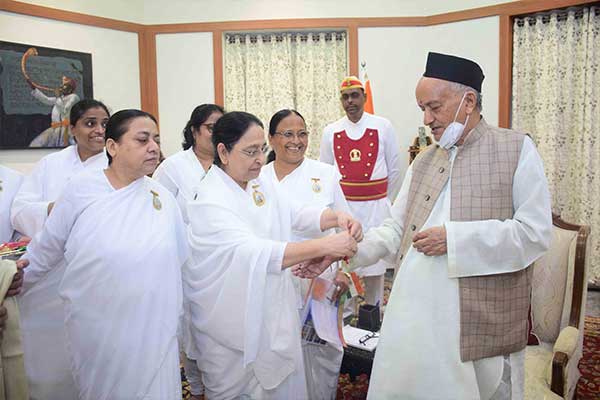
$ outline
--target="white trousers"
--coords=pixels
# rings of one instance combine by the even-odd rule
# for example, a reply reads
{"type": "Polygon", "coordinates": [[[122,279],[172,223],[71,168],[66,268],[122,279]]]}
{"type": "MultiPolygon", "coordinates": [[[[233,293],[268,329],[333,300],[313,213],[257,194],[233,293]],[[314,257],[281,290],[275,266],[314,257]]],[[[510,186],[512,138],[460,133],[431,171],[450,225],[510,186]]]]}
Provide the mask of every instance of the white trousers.
{"type": "Polygon", "coordinates": [[[197,366],[196,361],[189,358],[181,351],[180,357],[183,363],[185,375],[190,386],[190,390],[192,395],[197,396],[204,394],[204,387],[202,381],[201,372],[197,366]]]}
{"type": "Polygon", "coordinates": [[[314,400],[335,400],[337,392],[337,387],[340,369],[343,357],[343,349],[338,349],[329,344],[320,344],[307,342],[303,342],[302,346],[306,379],[309,399],[314,400]]]}

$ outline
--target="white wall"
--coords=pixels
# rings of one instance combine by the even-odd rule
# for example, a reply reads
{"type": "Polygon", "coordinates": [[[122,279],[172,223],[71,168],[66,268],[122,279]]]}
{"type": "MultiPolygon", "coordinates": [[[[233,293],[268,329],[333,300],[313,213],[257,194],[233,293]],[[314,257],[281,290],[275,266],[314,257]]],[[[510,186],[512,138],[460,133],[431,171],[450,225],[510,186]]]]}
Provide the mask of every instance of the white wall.
{"type": "MultiPolygon", "coordinates": [[[[376,112],[391,119],[399,133],[404,165],[407,158],[406,149],[422,122],[422,116],[414,101],[414,86],[423,72],[427,51],[439,51],[464,56],[478,61],[487,76],[483,86],[485,116],[492,123],[497,123],[498,87],[498,16],[482,19],[427,27],[359,28],[359,60],[367,62],[374,93],[376,112]]],[[[500,3],[494,0],[424,0],[420,2],[375,0],[365,3],[361,0],[350,0],[341,7],[337,1],[324,0],[288,1],[264,0],[175,0],[166,7],[163,0],[135,0],[120,8],[114,6],[121,1],[93,2],[70,0],[36,0],[31,3],[116,18],[142,21],[141,14],[146,13],[148,23],[215,20],[236,20],[266,18],[340,17],[351,15],[372,16],[423,15],[500,3]]],[[[94,94],[114,110],[140,106],[137,34],[109,30],[0,12],[0,39],[93,53],[94,94]]],[[[164,154],[168,156],[180,149],[182,130],[194,106],[206,102],[214,102],[214,84],[211,33],[157,35],[157,73],[159,101],[159,113],[164,154]]],[[[1,151],[0,162],[25,171],[48,151],[1,151]]]]}
{"type": "Polygon", "coordinates": [[[380,0],[346,0],[342,2],[338,0],[173,0],[105,0],[101,1],[79,0],[20,0],[25,2],[48,7],[147,24],[181,23],[189,22],[228,21],[268,19],[310,18],[367,17],[423,16],[511,2],[507,0],[380,0]]]}
{"type": "Polygon", "coordinates": [[[430,51],[456,55],[474,60],[481,66],[486,77],[482,86],[483,102],[483,113],[487,121],[497,125],[498,115],[499,63],[499,17],[490,17],[482,19],[425,27],[369,28],[359,29],[359,62],[365,61],[372,86],[375,112],[391,120],[398,133],[401,147],[402,166],[408,166],[408,147],[416,135],[418,127],[423,125],[422,113],[416,104],[414,91],[418,80],[424,72],[427,54],[430,51]]]}
{"type": "Polygon", "coordinates": [[[144,19],[144,0],[103,0],[99,1],[85,0],[19,0],[19,1],[36,5],[68,11],[92,15],[126,21],[142,23],[144,19]]]}
{"type": "Polygon", "coordinates": [[[166,8],[164,0],[144,0],[144,23],[151,24],[193,22],[250,20],[263,19],[359,17],[424,16],[509,2],[505,0],[424,0],[417,1],[401,0],[347,0],[343,1],[335,0],[186,0],[171,0],[166,8]]]}
{"type": "Polygon", "coordinates": [[[157,35],[156,39],[157,55],[157,74],[161,141],[161,147],[164,155],[168,156],[180,150],[183,138],[182,131],[189,118],[192,111],[197,105],[214,102],[214,79],[212,33],[165,34],[157,35]]]}
{"type": "MultiPolygon", "coordinates": [[[[93,87],[94,97],[102,101],[113,111],[125,108],[137,108],[141,107],[140,94],[138,44],[137,34],[56,21],[10,13],[0,11],[0,40],[91,53],[92,57],[93,87]]],[[[26,172],[42,157],[52,151],[49,150],[0,150],[0,164],[26,172]]]]}

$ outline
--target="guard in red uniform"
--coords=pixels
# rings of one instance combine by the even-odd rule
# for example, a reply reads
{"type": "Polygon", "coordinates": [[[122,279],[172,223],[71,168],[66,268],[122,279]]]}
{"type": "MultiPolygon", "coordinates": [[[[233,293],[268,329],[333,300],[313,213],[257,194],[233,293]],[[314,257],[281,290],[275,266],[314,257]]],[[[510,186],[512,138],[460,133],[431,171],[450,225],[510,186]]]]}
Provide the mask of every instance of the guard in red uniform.
{"type": "MultiPolygon", "coordinates": [[[[343,80],[341,86],[341,100],[346,116],[324,128],[320,150],[320,160],[336,166],[342,176],[341,185],[353,216],[360,221],[365,231],[372,227],[381,225],[383,220],[390,217],[391,195],[395,193],[400,184],[399,147],[396,134],[389,120],[364,112],[366,96],[362,82],[351,75],[343,80]]],[[[376,304],[383,301],[383,275],[387,268],[393,268],[392,263],[382,260],[373,265],[358,270],[365,283],[365,301],[370,304],[376,304]]]]}

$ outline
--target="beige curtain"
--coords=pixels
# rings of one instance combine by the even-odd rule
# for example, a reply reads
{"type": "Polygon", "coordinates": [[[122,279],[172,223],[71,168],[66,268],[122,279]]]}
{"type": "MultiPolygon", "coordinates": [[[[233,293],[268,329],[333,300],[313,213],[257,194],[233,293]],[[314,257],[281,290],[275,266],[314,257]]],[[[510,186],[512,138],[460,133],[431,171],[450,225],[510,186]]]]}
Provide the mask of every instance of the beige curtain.
{"type": "Polygon", "coordinates": [[[600,7],[586,7],[518,18],[514,22],[512,128],[533,134],[543,160],[553,199],[553,209],[567,221],[591,225],[592,231],[590,239],[590,280],[600,284],[600,7]]]}
{"type": "Polygon", "coordinates": [[[346,74],[348,67],[346,32],[322,32],[320,33],[274,33],[252,34],[226,34],[224,46],[224,106],[229,111],[240,110],[256,114],[263,122],[267,131],[270,117],[277,111],[284,108],[293,108],[299,111],[305,118],[310,135],[310,141],[306,156],[318,159],[320,141],[323,129],[329,123],[340,118],[343,114],[339,99],[339,84],[346,74]]]}

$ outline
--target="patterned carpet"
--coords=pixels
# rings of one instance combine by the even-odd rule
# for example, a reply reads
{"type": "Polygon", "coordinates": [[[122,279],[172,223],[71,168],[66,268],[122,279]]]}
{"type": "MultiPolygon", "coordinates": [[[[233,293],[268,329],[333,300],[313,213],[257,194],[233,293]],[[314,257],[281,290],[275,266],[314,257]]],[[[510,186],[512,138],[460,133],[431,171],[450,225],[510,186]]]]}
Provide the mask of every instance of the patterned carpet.
{"type": "MultiPolygon", "coordinates": [[[[600,399],[600,317],[586,317],[585,322],[583,357],[579,365],[582,376],[578,384],[577,390],[578,400],[596,400],[600,399]]],[[[364,374],[359,376],[352,380],[348,374],[341,374],[339,380],[337,398],[339,400],[361,400],[366,399],[369,382],[369,377],[364,374]]],[[[182,375],[183,399],[190,399],[189,387],[182,369],[181,373],[182,375]]]]}
{"type": "MultiPolygon", "coordinates": [[[[577,386],[577,395],[578,400],[596,400],[600,399],[600,317],[586,317],[585,322],[583,356],[579,364],[579,368],[582,375],[577,386]]],[[[340,375],[337,400],[365,400],[368,389],[369,379],[367,375],[361,375],[353,382],[347,374],[340,375]]]]}
{"type": "Polygon", "coordinates": [[[600,317],[586,317],[585,322],[583,356],[579,364],[579,368],[581,372],[582,376],[579,381],[577,388],[578,400],[596,400],[600,399],[600,317]]]}

